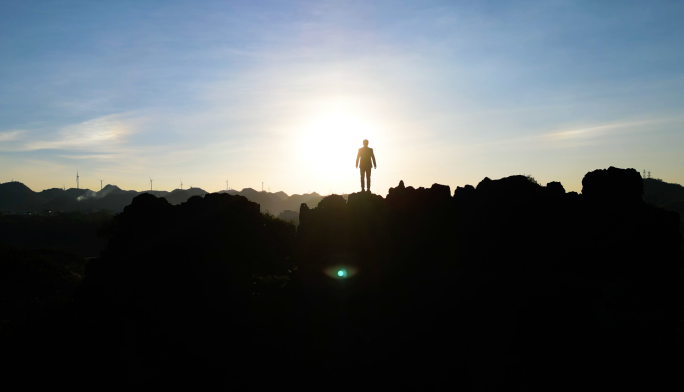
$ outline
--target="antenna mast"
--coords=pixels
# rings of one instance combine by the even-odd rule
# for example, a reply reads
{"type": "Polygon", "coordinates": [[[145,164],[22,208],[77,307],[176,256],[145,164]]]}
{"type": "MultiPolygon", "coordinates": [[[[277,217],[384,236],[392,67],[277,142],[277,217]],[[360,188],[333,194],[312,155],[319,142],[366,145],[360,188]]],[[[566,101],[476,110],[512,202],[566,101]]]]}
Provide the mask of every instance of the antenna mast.
{"type": "Polygon", "coordinates": [[[80,189],[79,182],[79,176],[78,171],[77,169],[77,174],[76,178],[77,182],[77,189],[80,189]]]}

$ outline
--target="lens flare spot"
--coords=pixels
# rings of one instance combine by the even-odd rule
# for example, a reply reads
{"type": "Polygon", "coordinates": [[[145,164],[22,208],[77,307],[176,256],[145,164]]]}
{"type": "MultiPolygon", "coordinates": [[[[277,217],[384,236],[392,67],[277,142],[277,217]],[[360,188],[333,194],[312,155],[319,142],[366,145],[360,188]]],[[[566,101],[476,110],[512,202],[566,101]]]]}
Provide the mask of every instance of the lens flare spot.
{"type": "Polygon", "coordinates": [[[335,279],[344,279],[349,278],[353,276],[357,273],[358,269],[354,267],[350,266],[342,266],[338,265],[338,266],[329,267],[324,269],[323,272],[328,276],[335,279]]]}

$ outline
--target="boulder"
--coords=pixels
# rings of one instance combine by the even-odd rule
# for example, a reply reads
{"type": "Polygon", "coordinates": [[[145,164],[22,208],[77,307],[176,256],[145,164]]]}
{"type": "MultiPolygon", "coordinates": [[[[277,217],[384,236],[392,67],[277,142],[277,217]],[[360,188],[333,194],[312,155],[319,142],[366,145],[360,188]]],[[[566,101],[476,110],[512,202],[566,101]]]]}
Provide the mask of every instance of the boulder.
{"type": "Polygon", "coordinates": [[[582,181],[582,194],[583,198],[593,203],[627,205],[637,206],[643,204],[643,181],[638,171],[634,169],[620,169],[611,166],[607,169],[600,169],[589,172],[585,175],[582,181]]]}

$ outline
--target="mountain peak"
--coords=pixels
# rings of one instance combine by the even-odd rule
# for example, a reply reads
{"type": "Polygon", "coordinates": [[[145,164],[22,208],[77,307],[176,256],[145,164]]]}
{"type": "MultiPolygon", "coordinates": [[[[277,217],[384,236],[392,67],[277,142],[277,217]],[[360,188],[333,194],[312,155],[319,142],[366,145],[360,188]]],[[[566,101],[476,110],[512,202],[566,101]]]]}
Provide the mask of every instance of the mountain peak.
{"type": "Polygon", "coordinates": [[[102,191],[108,190],[106,191],[112,191],[121,190],[121,188],[117,187],[119,186],[108,184],[102,188],[102,191]]]}
{"type": "Polygon", "coordinates": [[[24,184],[20,182],[16,181],[10,181],[12,182],[8,182],[0,184],[0,188],[1,187],[5,189],[17,192],[17,191],[26,192],[33,192],[31,189],[24,184]]]}

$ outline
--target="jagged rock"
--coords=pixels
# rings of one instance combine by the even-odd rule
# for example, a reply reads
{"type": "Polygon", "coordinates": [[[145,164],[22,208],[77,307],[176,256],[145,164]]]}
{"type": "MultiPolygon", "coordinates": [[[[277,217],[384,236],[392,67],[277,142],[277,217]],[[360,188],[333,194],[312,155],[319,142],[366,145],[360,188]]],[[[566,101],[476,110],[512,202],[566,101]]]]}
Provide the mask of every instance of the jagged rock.
{"type": "Polygon", "coordinates": [[[594,202],[605,204],[621,204],[638,205],[643,204],[643,181],[639,172],[634,169],[619,169],[611,166],[607,169],[600,169],[592,171],[586,174],[582,181],[582,194],[584,198],[594,202]]]}
{"type": "MultiPolygon", "coordinates": [[[[295,241],[295,226],[260,213],[259,205],[249,201],[244,197],[225,194],[209,194],[204,197],[194,196],[178,206],[149,194],[141,194],[116,217],[110,241],[102,256],[87,264],[85,276],[73,298],[81,315],[97,324],[122,331],[132,330],[141,332],[106,337],[121,342],[122,346],[137,346],[135,341],[145,341],[146,345],[132,353],[134,359],[123,364],[129,373],[136,371],[129,366],[156,366],[159,347],[166,351],[172,343],[175,348],[165,353],[187,373],[174,376],[171,366],[162,369],[162,379],[178,378],[186,382],[208,374],[190,370],[195,358],[218,358],[227,352],[246,361],[243,365],[231,363],[242,374],[248,374],[259,350],[254,348],[264,343],[257,339],[259,331],[254,325],[260,308],[252,303],[253,297],[272,298],[279,295],[278,290],[289,278],[295,241]]],[[[151,374],[143,374],[142,382],[152,382],[151,374]]],[[[242,385],[236,377],[230,381],[234,385],[242,385]]]]}
{"type": "Polygon", "coordinates": [[[353,193],[348,195],[348,199],[347,203],[351,206],[362,206],[376,204],[385,202],[382,196],[378,195],[368,192],[359,192],[357,193],[353,193]]]}
{"type": "Polygon", "coordinates": [[[289,210],[285,210],[278,215],[278,219],[280,219],[287,222],[293,223],[294,225],[298,225],[299,223],[299,213],[289,210]]]}
{"type": "Polygon", "coordinates": [[[554,182],[556,181],[547,183],[546,188],[553,194],[557,195],[561,195],[566,193],[564,188],[560,182],[554,182]]]}
{"type": "Polygon", "coordinates": [[[476,189],[479,195],[483,194],[488,196],[502,199],[507,197],[516,198],[529,196],[532,194],[537,194],[541,191],[541,186],[530,181],[527,177],[520,175],[516,175],[496,180],[492,180],[486,177],[477,185],[476,189]]]}
{"type": "Polygon", "coordinates": [[[397,208],[404,209],[418,205],[424,208],[430,205],[435,206],[449,202],[451,198],[450,187],[445,185],[433,184],[430,189],[422,187],[415,189],[412,187],[405,187],[402,180],[398,187],[389,189],[387,200],[388,205],[397,208]]]}
{"type": "Polygon", "coordinates": [[[450,188],[450,187],[446,185],[436,184],[436,183],[431,186],[430,191],[433,196],[432,197],[432,198],[437,199],[445,199],[451,197],[450,188]]]}
{"type": "MultiPolygon", "coordinates": [[[[318,208],[322,209],[337,210],[344,208],[347,202],[342,195],[332,195],[327,197],[326,197],[318,204],[318,208]]],[[[351,199],[351,194],[350,197],[351,199]]]]}
{"type": "Polygon", "coordinates": [[[310,210],[309,206],[305,203],[301,203],[300,208],[299,214],[300,224],[305,221],[308,217],[310,210]]]}
{"type": "Polygon", "coordinates": [[[475,192],[475,188],[471,185],[466,185],[463,187],[457,187],[454,193],[453,197],[456,202],[459,203],[467,202],[469,200],[474,196],[475,192]]]}

